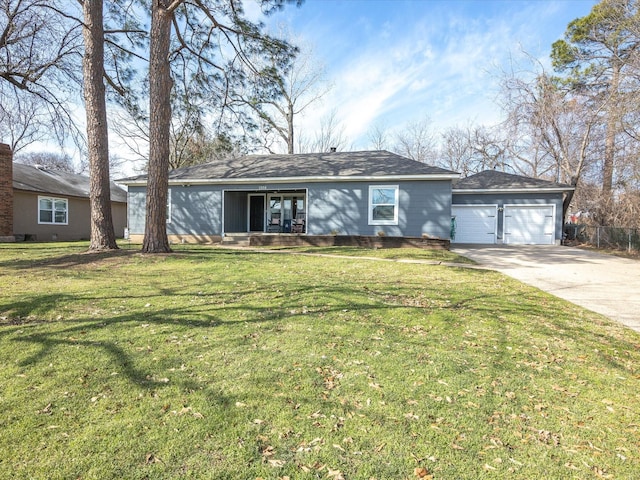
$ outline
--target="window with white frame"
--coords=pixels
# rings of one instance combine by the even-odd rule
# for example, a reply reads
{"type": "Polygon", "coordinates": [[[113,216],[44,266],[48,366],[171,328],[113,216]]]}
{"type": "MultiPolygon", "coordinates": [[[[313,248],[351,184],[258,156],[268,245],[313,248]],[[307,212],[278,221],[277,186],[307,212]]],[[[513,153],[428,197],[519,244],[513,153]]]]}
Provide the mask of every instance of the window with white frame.
{"type": "Polygon", "coordinates": [[[68,225],[68,200],[63,198],[59,198],[39,196],[38,199],[38,224],[47,224],[68,225]]]}
{"type": "Polygon", "coordinates": [[[398,208],[399,188],[397,185],[393,186],[384,185],[380,186],[369,186],[369,225],[397,225],[398,221],[398,208]]]}

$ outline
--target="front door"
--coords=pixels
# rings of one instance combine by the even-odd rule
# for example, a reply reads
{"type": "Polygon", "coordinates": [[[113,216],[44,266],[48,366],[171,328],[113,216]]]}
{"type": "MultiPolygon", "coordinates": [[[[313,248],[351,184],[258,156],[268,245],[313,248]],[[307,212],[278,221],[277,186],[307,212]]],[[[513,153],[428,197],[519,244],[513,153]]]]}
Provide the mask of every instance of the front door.
{"type": "Polygon", "coordinates": [[[249,232],[264,232],[265,210],[265,195],[249,195],[249,232]]]}

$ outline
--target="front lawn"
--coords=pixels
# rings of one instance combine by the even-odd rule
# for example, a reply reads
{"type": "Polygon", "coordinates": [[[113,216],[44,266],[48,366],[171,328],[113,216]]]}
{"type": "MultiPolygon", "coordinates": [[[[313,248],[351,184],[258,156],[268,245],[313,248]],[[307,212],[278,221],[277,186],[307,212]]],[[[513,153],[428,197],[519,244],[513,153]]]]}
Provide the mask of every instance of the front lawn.
{"type": "Polygon", "coordinates": [[[198,246],[178,246],[175,254],[148,256],[131,249],[105,254],[83,254],[86,244],[0,244],[0,478],[34,479],[421,479],[636,478],[640,468],[640,335],[599,316],[494,272],[443,266],[353,259],[324,257],[237,251],[198,246]]]}

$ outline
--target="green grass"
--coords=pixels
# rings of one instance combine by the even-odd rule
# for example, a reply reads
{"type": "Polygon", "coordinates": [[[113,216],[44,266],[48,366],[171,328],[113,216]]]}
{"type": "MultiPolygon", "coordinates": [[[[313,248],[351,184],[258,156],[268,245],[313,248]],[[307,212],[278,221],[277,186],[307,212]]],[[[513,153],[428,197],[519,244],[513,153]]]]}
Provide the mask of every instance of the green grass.
{"type": "Polygon", "coordinates": [[[179,246],[173,255],[145,256],[132,249],[106,254],[85,254],[86,244],[0,244],[0,478],[164,479],[177,478],[230,479],[322,479],[636,478],[640,467],[640,335],[596,315],[493,272],[445,266],[225,250],[207,247],[179,246]]]}
{"type": "Polygon", "coordinates": [[[447,250],[435,249],[411,248],[389,248],[377,249],[358,247],[268,247],[268,251],[281,251],[293,253],[334,256],[350,256],[394,260],[452,263],[475,264],[472,260],[447,250]]]}

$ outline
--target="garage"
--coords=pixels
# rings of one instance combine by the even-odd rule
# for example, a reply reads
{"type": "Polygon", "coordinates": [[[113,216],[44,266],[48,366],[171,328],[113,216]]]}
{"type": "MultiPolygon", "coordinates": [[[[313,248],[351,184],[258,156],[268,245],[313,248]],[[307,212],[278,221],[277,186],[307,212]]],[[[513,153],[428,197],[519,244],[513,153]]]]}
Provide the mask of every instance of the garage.
{"type": "Polygon", "coordinates": [[[504,205],[504,229],[503,236],[505,244],[523,244],[550,245],[555,243],[555,205],[504,205]]]}
{"type": "Polygon", "coordinates": [[[498,209],[497,205],[452,205],[452,214],[455,218],[455,234],[453,238],[453,243],[482,244],[492,244],[496,243],[497,224],[497,213],[498,209]]]}
{"type": "Polygon", "coordinates": [[[535,178],[526,177],[493,170],[487,170],[456,181],[452,188],[452,214],[456,216],[456,225],[454,243],[477,243],[524,245],[549,245],[561,243],[563,230],[563,209],[567,196],[574,188],[570,186],[535,178]]]}

